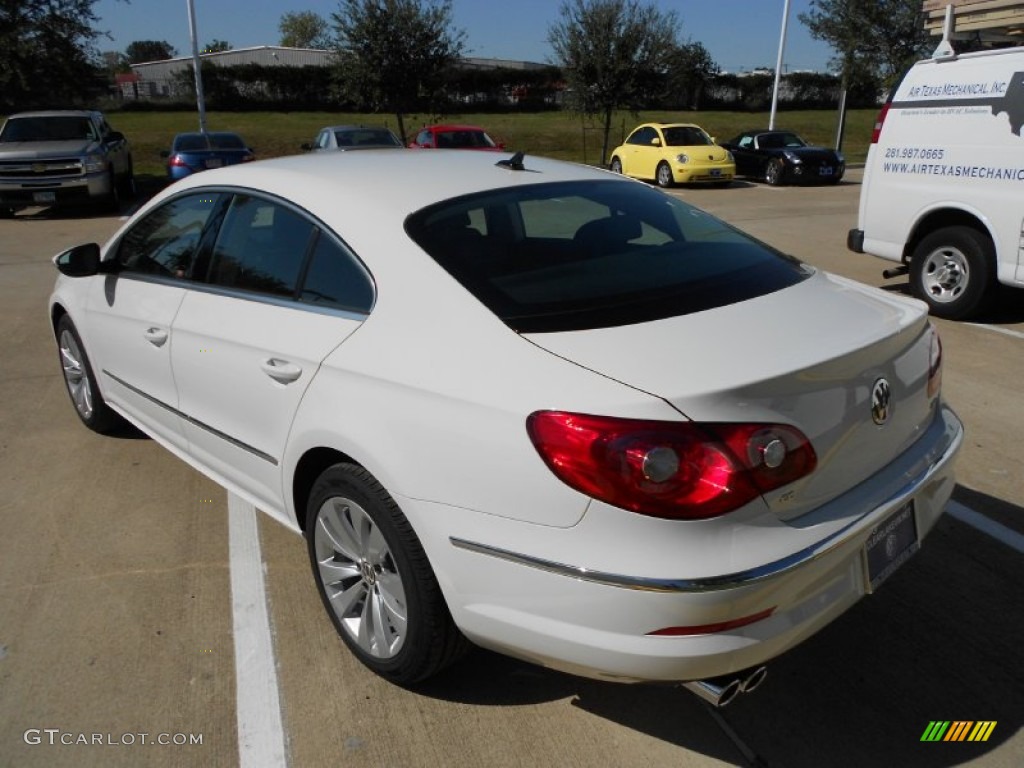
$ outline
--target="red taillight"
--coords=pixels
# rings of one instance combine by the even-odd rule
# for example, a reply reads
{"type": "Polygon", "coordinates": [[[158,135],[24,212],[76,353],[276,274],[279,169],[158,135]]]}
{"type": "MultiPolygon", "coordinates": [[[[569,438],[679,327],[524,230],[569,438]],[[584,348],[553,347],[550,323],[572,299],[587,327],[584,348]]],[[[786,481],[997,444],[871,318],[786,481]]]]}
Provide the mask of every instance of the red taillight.
{"type": "Polygon", "coordinates": [[[773,607],[745,617],[710,624],[691,626],[678,626],[668,627],[647,633],[652,636],[662,636],[675,637],[719,633],[747,626],[767,618],[773,614],[777,607],[773,607]]]}
{"type": "Polygon", "coordinates": [[[723,515],[740,507],[768,491],[785,485],[813,471],[817,458],[807,438],[796,428],[782,425],[647,421],[541,410],[528,416],[527,427],[530,438],[548,467],[566,484],[601,501],[642,514],[671,519],[704,519],[723,515]]]}
{"type": "Polygon", "coordinates": [[[881,132],[888,112],[890,108],[890,102],[887,102],[882,108],[879,113],[874,124],[870,143],[875,144],[879,141],[881,132]]]}
{"type": "Polygon", "coordinates": [[[252,154],[247,154],[242,157],[242,162],[249,162],[255,160],[255,156],[252,154]]]}
{"type": "Polygon", "coordinates": [[[930,398],[936,396],[939,392],[941,388],[942,372],[942,349],[941,340],[938,333],[934,327],[929,324],[930,343],[929,350],[929,363],[927,389],[927,393],[930,398]]]}
{"type": "Polygon", "coordinates": [[[170,157],[168,161],[168,166],[183,167],[189,167],[188,165],[180,155],[176,154],[170,157]]]}

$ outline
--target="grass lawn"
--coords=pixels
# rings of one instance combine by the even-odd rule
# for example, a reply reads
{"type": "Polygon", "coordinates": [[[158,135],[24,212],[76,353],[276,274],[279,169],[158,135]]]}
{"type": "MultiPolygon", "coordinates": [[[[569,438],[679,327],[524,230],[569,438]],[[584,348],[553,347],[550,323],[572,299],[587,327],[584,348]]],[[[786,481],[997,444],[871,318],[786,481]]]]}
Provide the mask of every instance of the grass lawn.
{"type": "MultiPolygon", "coordinates": [[[[440,119],[446,122],[463,122],[481,125],[497,140],[504,141],[509,149],[578,162],[600,164],[602,137],[600,123],[565,112],[447,115],[440,119]]],[[[260,158],[301,153],[300,145],[313,139],[320,128],[327,125],[349,123],[384,124],[398,132],[394,115],[317,112],[209,112],[207,116],[207,130],[236,131],[244,137],[260,158]]],[[[141,176],[164,177],[164,167],[158,151],[168,148],[174,133],[198,129],[198,116],[193,112],[108,112],[113,128],[126,134],[132,145],[136,171],[141,176]]],[[[618,144],[637,123],[653,121],[698,123],[719,141],[725,141],[745,129],[768,126],[769,113],[723,112],[623,112],[615,114],[609,139],[609,150],[618,144]]],[[[777,113],[776,127],[795,131],[812,143],[833,147],[838,123],[837,111],[809,110],[777,113]]],[[[843,153],[851,164],[864,161],[877,109],[848,111],[843,153]]],[[[411,114],[405,117],[406,131],[412,133],[422,125],[439,121],[436,115],[411,114]]]]}

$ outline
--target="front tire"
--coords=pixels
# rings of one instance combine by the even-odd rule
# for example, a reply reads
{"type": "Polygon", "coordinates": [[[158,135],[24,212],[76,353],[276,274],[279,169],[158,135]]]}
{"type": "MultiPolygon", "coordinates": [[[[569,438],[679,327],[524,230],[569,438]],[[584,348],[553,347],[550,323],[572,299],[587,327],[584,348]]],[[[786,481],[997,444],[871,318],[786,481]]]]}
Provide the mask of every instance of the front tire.
{"type": "Polygon", "coordinates": [[[975,313],[995,285],[994,271],[995,261],[994,247],[988,236],[970,227],[954,226],[938,230],[925,237],[914,250],[910,265],[910,282],[912,293],[927,303],[932,314],[949,319],[964,319],[975,313]]]}
{"type": "Polygon", "coordinates": [[[671,168],[668,163],[662,162],[657,166],[656,175],[656,182],[660,188],[669,188],[674,186],[674,177],[671,168]]]}
{"type": "Polygon", "coordinates": [[[116,214],[120,212],[121,202],[121,191],[120,182],[112,166],[109,168],[109,186],[110,190],[103,203],[104,210],[110,213],[116,214]]]}
{"type": "Polygon", "coordinates": [[[772,186],[777,186],[781,185],[784,173],[784,167],[782,161],[777,159],[770,160],[765,169],[765,173],[764,178],[766,183],[772,186]]]}
{"type": "Polygon", "coordinates": [[[307,509],[307,540],[315,582],[327,612],[346,645],[362,664],[383,677],[400,685],[410,685],[430,677],[459,658],[469,645],[455,626],[426,555],[411,526],[389,494],[369,472],[356,465],[342,463],[328,468],[313,484],[307,509]]]}
{"type": "Polygon", "coordinates": [[[57,323],[56,330],[60,360],[68,393],[78,416],[86,427],[98,433],[108,433],[123,424],[123,419],[106,404],[98,388],[91,365],[80,337],[73,323],[68,315],[63,315],[57,323]]]}

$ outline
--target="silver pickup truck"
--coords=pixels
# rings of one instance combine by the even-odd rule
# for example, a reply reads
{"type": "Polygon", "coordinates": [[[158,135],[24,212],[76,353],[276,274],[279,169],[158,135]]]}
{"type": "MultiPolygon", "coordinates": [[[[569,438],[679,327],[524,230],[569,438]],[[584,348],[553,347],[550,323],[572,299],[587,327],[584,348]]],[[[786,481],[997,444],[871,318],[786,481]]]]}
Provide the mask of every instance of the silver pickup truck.
{"type": "Polygon", "coordinates": [[[95,203],[111,211],[119,210],[122,198],[134,196],[135,188],[131,151],[124,135],[111,129],[102,113],[94,111],[60,111],[21,112],[9,117],[0,131],[0,216],[11,216],[17,209],[33,205],[58,206],[95,203]]]}

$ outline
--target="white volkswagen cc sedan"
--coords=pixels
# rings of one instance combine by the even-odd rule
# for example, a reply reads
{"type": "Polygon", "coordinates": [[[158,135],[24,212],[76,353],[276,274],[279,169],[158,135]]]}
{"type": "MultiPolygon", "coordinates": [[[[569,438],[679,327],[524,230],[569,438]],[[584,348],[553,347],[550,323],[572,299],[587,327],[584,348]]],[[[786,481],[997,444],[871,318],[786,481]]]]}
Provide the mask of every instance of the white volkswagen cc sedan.
{"type": "Polygon", "coordinates": [[[83,245],[60,254],[49,312],[71,401],[86,427],[105,432],[124,418],[205,474],[306,537],[316,586],[342,639],[365,666],[399,684],[414,684],[452,663],[472,643],[553,668],[618,681],[705,681],[718,702],[761,680],[760,666],[818,631],[877,587],[917,549],[949,498],[963,427],[940,396],[941,348],[923,304],[830,275],[788,257],[658,189],[607,172],[538,158],[386,151],[281,158],[197,174],[166,189],[133,216],[105,246],[83,245]]]}

